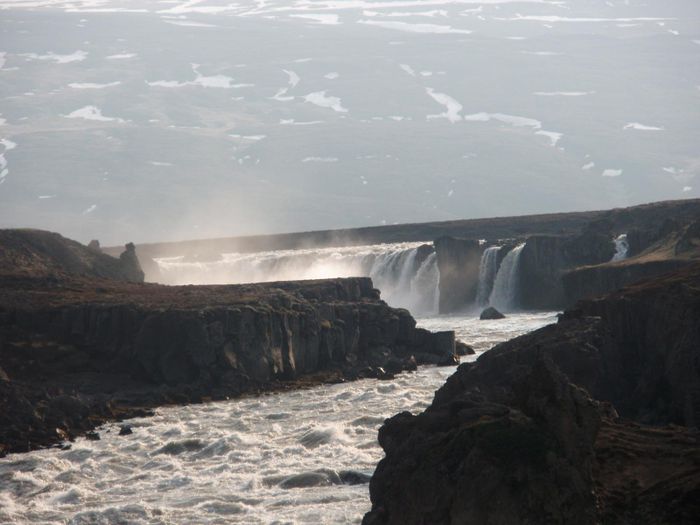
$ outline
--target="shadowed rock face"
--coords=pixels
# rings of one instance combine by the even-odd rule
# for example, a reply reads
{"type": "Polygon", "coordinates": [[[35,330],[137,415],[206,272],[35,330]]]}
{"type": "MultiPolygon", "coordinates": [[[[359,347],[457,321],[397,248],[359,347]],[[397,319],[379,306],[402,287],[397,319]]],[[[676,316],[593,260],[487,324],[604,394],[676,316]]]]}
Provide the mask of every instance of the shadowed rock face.
{"type": "Polygon", "coordinates": [[[700,264],[672,275],[640,284],[601,299],[582,302],[555,324],[496,346],[473,363],[462,364],[437,393],[432,405],[417,417],[404,412],[386,421],[378,436],[387,456],[380,462],[370,484],[372,511],[365,516],[364,524],[413,523],[488,523],[501,524],[694,523],[700,510],[700,434],[685,427],[655,428],[639,423],[698,425],[700,382],[700,264]]]}
{"type": "Polygon", "coordinates": [[[130,243],[118,259],[102,253],[96,240],[88,247],[55,233],[40,230],[22,229],[0,229],[0,276],[12,275],[37,277],[42,276],[73,276],[110,279],[143,283],[144,275],[135,254],[134,245],[130,243]]]}
{"type": "Polygon", "coordinates": [[[544,309],[559,308],[565,305],[565,295],[561,277],[565,270],[584,265],[602,263],[610,260],[614,252],[611,240],[613,234],[587,230],[583,234],[569,237],[549,236],[537,236],[529,237],[520,257],[520,306],[527,309],[544,309]]]}
{"type": "Polygon", "coordinates": [[[477,240],[459,239],[448,237],[442,237],[435,240],[434,244],[437,257],[437,262],[440,275],[439,284],[439,313],[449,313],[463,309],[475,301],[477,292],[479,271],[482,249],[477,240]]]}
{"type": "Polygon", "coordinates": [[[631,284],[692,265],[700,258],[700,219],[685,224],[679,220],[668,219],[652,231],[645,231],[647,236],[643,242],[639,240],[641,230],[635,230],[632,235],[628,234],[630,241],[630,254],[635,256],[622,261],[580,267],[566,272],[561,277],[567,304],[574,304],[577,300],[605,294],[631,284]]]}
{"type": "Polygon", "coordinates": [[[433,333],[418,328],[409,311],[391,308],[381,300],[369,277],[229,286],[168,286],[73,278],[3,278],[0,296],[0,365],[8,381],[1,381],[3,400],[13,409],[0,413],[0,450],[21,451],[57,441],[56,428],[69,437],[112,415],[114,406],[125,412],[139,406],[154,406],[168,402],[187,403],[207,397],[218,398],[282,386],[302,385],[308,376],[322,374],[316,381],[388,376],[424,363],[455,362],[454,332],[433,333]],[[57,391],[66,392],[66,404],[52,406],[57,391]]]}

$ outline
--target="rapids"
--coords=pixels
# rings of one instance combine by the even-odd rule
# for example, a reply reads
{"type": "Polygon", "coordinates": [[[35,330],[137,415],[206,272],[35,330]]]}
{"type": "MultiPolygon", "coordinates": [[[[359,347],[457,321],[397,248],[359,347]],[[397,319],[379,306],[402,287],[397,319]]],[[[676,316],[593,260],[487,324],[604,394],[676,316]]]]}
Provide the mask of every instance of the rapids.
{"type": "MultiPolygon", "coordinates": [[[[431,401],[434,393],[455,368],[421,367],[417,372],[401,374],[393,381],[363,380],[284,393],[179,407],[161,407],[154,417],[129,420],[134,434],[118,437],[119,424],[113,423],[98,429],[102,440],[90,441],[80,437],[67,452],[52,449],[16,454],[0,460],[0,523],[133,524],[226,524],[358,523],[370,506],[367,483],[353,484],[370,476],[383,454],[377,442],[377,431],[384,419],[402,411],[421,412],[431,401]]],[[[419,325],[432,330],[455,329],[459,338],[475,347],[477,355],[500,342],[555,321],[554,313],[518,313],[498,321],[479,321],[473,317],[439,316],[418,319],[419,325]]]]}

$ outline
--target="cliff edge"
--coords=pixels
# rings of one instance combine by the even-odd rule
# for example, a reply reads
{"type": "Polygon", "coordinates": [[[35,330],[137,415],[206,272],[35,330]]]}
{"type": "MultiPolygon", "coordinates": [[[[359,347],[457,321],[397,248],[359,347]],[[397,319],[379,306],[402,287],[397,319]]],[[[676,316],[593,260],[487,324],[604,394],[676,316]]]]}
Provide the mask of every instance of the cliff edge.
{"type": "Polygon", "coordinates": [[[385,453],[370,483],[372,510],[364,517],[364,524],[466,523],[521,524],[553,523],[589,525],[601,523],[692,524],[700,513],[700,434],[697,430],[700,409],[700,265],[696,264],[681,271],[630,287],[605,297],[581,302],[552,325],[494,347],[475,362],[463,364],[436,394],[432,405],[419,415],[401,413],[386,421],[378,436],[385,453]]]}

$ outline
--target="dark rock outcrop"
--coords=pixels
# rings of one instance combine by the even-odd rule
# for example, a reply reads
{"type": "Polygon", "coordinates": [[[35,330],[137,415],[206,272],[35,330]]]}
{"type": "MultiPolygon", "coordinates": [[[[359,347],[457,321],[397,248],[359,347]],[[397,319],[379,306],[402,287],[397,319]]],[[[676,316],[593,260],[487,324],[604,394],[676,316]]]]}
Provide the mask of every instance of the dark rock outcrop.
{"type": "Polygon", "coordinates": [[[40,230],[24,229],[0,229],[0,276],[51,277],[84,277],[110,279],[135,282],[143,282],[143,275],[134,254],[133,244],[127,245],[126,251],[117,259],[99,251],[99,244],[88,247],[55,233],[40,230]]]}
{"type": "Polygon", "coordinates": [[[455,341],[456,354],[460,356],[469,355],[473,355],[476,353],[474,348],[460,340],[455,341]]]}
{"type": "Polygon", "coordinates": [[[435,250],[437,255],[437,262],[440,275],[439,284],[439,313],[448,313],[458,311],[473,303],[476,297],[478,283],[479,267],[482,252],[482,248],[476,240],[458,239],[450,237],[441,237],[434,241],[435,250]]]}
{"type": "Polygon", "coordinates": [[[520,255],[519,288],[520,307],[527,309],[554,309],[562,307],[567,303],[562,282],[562,275],[566,270],[583,265],[603,263],[610,260],[614,253],[611,233],[602,232],[592,226],[579,235],[571,236],[535,236],[529,237],[520,255]]]}
{"type": "Polygon", "coordinates": [[[119,259],[122,264],[122,268],[127,280],[133,282],[144,282],[144,273],[140,265],[139,260],[136,255],[135,247],[133,243],[127,243],[125,246],[125,251],[120,255],[119,259]]]}
{"type": "Polygon", "coordinates": [[[630,284],[654,277],[695,264],[700,257],[700,220],[684,223],[678,220],[668,220],[648,235],[648,240],[643,242],[644,249],[639,253],[639,241],[627,234],[630,247],[629,254],[635,256],[619,261],[602,264],[583,266],[566,272],[561,276],[567,304],[573,305],[577,300],[602,295],[619,289],[630,284]],[[637,242],[637,248],[631,249],[637,242]]]}
{"type": "Polygon", "coordinates": [[[94,422],[110,418],[116,408],[127,414],[130,408],[163,404],[193,402],[274,388],[285,388],[321,380],[374,376],[386,378],[403,370],[415,369],[416,363],[456,363],[454,332],[433,333],[418,328],[409,311],[392,308],[382,301],[369,278],[357,278],[231,286],[167,286],[84,279],[7,278],[0,296],[0,364],[10,381],[6,393],[12,408],[0,423],[0,444],[10,451],[20,451],[57,441],[56,427],[70,436],[90,428],[94,422]],[[65,391],[65,399],[54,394],[65,391]],[[53,411],[58,399],[62,404],[53,411]]]}
{"type": "Polygon", "coordinates": [[[700,509],[700,433],[688,428],[697,426],[700,407],[700,264],[662,278],[633,286],[605,298],[580,302],[576,310],[566,312],[558,323],[496,346],[475,362],[462,364],[437,393],[431,406],[418,416],[402,413],[386,421],[378,436],[386,453],[370,483],[372,511],[365,516],[364,524],[475,523],[531,524],[551,523],[592,525],[602,523],[694,524],[700,509]],[[688,425],[658,428],[645,423],[688,425]]]}
{"type": "Polygon", "coordinates": [[[480,316],[480,320],[496,320],[505,318],[506,316],[499,311],[493,307],[487,307],[481,312],[480,316]]]}

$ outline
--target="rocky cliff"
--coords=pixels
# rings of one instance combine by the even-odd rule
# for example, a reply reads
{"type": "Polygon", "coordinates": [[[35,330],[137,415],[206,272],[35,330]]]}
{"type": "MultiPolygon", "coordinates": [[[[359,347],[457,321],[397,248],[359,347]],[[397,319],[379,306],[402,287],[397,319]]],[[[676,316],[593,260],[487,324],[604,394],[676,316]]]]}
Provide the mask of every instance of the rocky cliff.
{"type": "Polygon", "coordinates": [[[561,283],[566,305],[572,305],[580,299],[602,295],[639,281],[657,276],[694,264],[700,257],[700,219],[685,223],[680,220],[667,218],[661,225],[652,230],[645,230],[645,236],[640,240],[640,229],[628,234],[629,246],[629,257],[623,260],[598,264],[586,264],[563,272],[561,283]]]}
{"type": "Polygon", "coordinates": [[[520,307],[527,309],[555,309],[563,307],[566,301],[562,278],[563,273],[569,269],[584,265],[601,263],[609,261],[614,253],[612,233],[604,229],[602,231],[595,225],[590,225],[580,234],[569,236],[529,236],[520,258],[520,307]]]}
{"type": "Polygon", "coordinates": [[[369,278],[358,278],[232,286],[189,286],[177,287],[119,282],[111,280],[4,277],[0,299],[0,363],[4,404],[15,408],[0,413],[0,449],[16,451],[43,445],[91,426],[88,419],[98,420],[116,406],[128,408],[224,397],[302,381],[316,373],[328,378],[391,377],[392,373],[414,368],[419,363],[449,364],[456,362],[454,332],[431,333],[418,328],[407,310],[393,309],[381,301],[369,278]],[[64,399],[57,406],[56,395],[64,399]]]}
{"type": "Polygon", "coordinates": [[[479,273],[479,266],[482,252],[482,248],[477,240],[461,239],[450,237],[439,237],[434,243],[440,277],[439,282],[439,313],[448,313],[458,311],[471,305],[476,298],[479,273]]]}
{"type": "Polygon", "coordinates": [[[0,229],[0,275],[47,276],[72,276],[102,278],[136,282],[143,282],[144,274],[140,267],[133,244],[127,244],[118,259],[100,252],[99,243],[93,242],[91,248],[52,232],[28,229],[0,229]]]}
{"type": "MultiPolygon", "coordinates": [[[[453,331],[433,333],[417,327],[409,311],[388,307],[368,277],[228,286],[167,286],[144,283],[133,243],[117,259],[103,254],[97,241],[85,246],[54,233],[31,230],[0,230],[0,453],[22,451],[55,443],[90,429],[106,419],[143,414],[146,409],[165,403],[187,403],[279,388],[293,388],[313,383],[370,377],[389,379],[397,372],[414,369],[419,364],[455,364],[457,360],[453,331]]],[[[428,246],[421,250],[423,259],[433,249],[428,246]]]]}
{"type": "Polygon", "coordinates": [[[523,524],[553,523],[591,525],[601,523],[692,524],[700,513],[700,434],[689,427],[697,426],[700,383],[700,264],[671,275],[629,288],[604,298],[583,302],[563,316],[558,323],[499,345],[472,363],[463,364],[437,393],[431,406],[420,415],[400,414],[386,421],[378,436],[386,453],[370,483],[372,511],[365,516],[364,524],[463,523],[523,524]],[[659,428],[646,423],[689,425],[659,428]]]}

